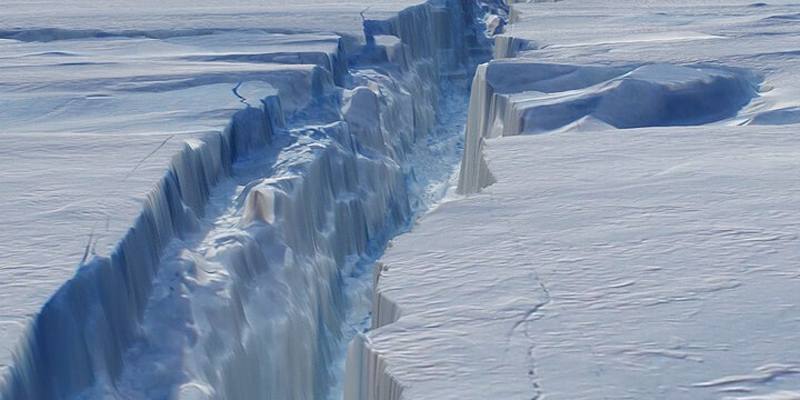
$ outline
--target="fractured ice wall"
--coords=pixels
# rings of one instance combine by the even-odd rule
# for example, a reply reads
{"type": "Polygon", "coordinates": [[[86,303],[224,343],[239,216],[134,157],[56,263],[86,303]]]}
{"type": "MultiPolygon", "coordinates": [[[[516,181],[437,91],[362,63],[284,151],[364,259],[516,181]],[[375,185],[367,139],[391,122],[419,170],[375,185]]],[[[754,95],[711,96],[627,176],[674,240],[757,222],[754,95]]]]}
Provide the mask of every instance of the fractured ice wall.
{"type": "Polygon", "coordinates": [[[266,146],[278,129],[283,128],[278,97],[264,98],[258,108],[250,107],[237,113],[226,130],[220,134],[210,135],[201,143],[187,143],[183,151],[174,156],[171,167],[150,193],[137,220],[109,257],[97,257],[82,266],[74,278],[62,286],[41,311],[30,328],[27,339],[16,353],[14,364],[0,389],[4,399],[39,399],[66,398],[102,379],[115,377],[121,372],[123,351],[135,340],[159,264],[162,251],[172,239],[191,229],[201,214],[212,187],[229,175],[234,158],[266,146]]]}
{"type": "Polygon", "coordinates": [[[613,128],[622,129],[657,126],[678,126],[706,124],[734,116],[756,94],[757,78],[745,71],[715,67],[660,64],[615,67],[549,64],[514,59],[496,61],[479,66],[473,82],[464,154],[459,180],[459,192],[473,193],[493,182],[482,156],[483,139],[494,137],[549,132],[561,129],[575,130],[590,127],[594,129],[613,128]]]}
{"type": "MultiPolygon", "coordinates": [[[[389,21],[364,21],[368,42],[363,54],[378,51],[377,35],[399,37],[384,61],[353,54],[358,71],[344,78],[337,60],[330,61],[329,68],[318,68],[309,92],[267,98],[236,113],[225,131],[187,144],[149,195],[139,217],[109,256],[92,258],[52,298],[36,317],[7,374],[0,383],[2,399],[60,399],[77,397],[137,397],[313,399],[323,397],[331,379],[329,363],[342,328],[344,303],[343,279],[354,262],[406,224],[413,214],[404,166],[410,146],[436,124],[440,78],[469,75],[475,60],[487,57],[490,48],[483,35],[481,7],[472,1],[433,0],[405,10],[389,21]],[[209,204],[224,185],[246,180],[233,205],[221,212],[209,204]],[[316,115],[319,108],[341,110],[336,120],[303,127],[303,116],[316,115]],[[285,104],[305,95],[316,109],[305,110],[302,104],[285,104]],[[269,165],[267,176],[248,177],[257,165],[269,165]],[[281,102],[293,110],[293,126],[286,123],[281,102]],[[370,69],[363,60],[393,62],[370,69]],[[351,90],[335,86],[349,80],[355,85],[351,90]]],[[[296,89],[289,83],[273,82],[282,95],[296,89]]]]}

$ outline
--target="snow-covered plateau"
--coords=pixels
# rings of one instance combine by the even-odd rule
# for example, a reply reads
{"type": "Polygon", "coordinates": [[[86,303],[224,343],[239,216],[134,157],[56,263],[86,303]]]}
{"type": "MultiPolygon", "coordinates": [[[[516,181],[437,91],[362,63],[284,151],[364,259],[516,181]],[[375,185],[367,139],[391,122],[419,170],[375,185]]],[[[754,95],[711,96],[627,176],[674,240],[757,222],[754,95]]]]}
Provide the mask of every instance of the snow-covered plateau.
{"type": "Polygon", "coordinates": [[[800,400],[800,227],[800,78],[800,5],[793,1],[717,0],[538,0],[508,4],[500,0],[141,0],[14,0],[3,3],[0,25],[0,399],[274,399],[279,400],[668,399],[800,400]]]}
{"type": "Polygon", "coordinates": [[[491,58],[490,36],[506,21],[507,7],[500,2],[444,0],[296,1],[78,1],[15,1],[4,3],[0,21],[0,399],[310,399],[341,398],[345,344],[368,323],[373,260],[382,253],[385,243],[443,196],[461,157],[468,82],[477,64],[491,58]]]}
{"type": "Polygon", "coordinates": [[[785,1],[692,0],[688,1],[565,0],[512,3],[506,31],[495,39],[494,60],[479,67],[472,84],[463,157],[456,190],[408,232],[393,240],[374,271],[375,291],[371,329],[350,343],[344,397],[357,400],[438,399],[677,399],[800,400],[800,218],[797,214],[800,190],[800,3],[785,1]]]}

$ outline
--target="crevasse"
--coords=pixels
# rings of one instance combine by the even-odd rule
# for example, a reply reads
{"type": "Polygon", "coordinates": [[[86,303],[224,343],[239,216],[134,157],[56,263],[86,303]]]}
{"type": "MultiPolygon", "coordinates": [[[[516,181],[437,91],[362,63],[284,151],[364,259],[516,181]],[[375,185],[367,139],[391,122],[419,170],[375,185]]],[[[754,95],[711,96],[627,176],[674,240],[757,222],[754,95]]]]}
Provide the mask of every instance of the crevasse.
{"type": "Polygon", "coordinates": [[[315,107],[292,116],[288,123],[279,96],[271,96],[236,113],[223,133],[187,143],[149,195],[138,218],[108,257],[94,257],[57,291],[35,318],[7,376],[0,379],[0,395],[3,399],[140,398],[320,399],[327,395],[335,375],[331,368],[347,328],[345,321],[348,307],[347,282],[363,262],[372,259],[392,236],[405,227],[426,201],[413,165],[414,152],[424,151],[423,141],[436,127],[444,82],[466,78],[492,53],[485,35],[484,13],[504,14],[505,6],[500,1],[430,0],[383,21],[365,20],[366,44],[355,54],[346,54],[343,45],[328,69],[317,68],[313,84],[315,107]],[[314,122],[302,116],[328,113],[335,117],[314,122]],[[350,58],[351,72],[333,67],[350,58]]]}

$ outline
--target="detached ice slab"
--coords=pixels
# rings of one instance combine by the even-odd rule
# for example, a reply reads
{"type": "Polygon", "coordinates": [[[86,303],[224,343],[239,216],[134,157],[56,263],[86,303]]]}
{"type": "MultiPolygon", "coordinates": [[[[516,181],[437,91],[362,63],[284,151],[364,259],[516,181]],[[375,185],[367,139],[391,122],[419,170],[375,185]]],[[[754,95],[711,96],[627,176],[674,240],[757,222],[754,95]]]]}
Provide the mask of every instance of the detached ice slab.
{"type": "MultiPolygon", "coordinates": [[[[293,35],[291,42],[283,35],[255,32],[224,32],[195,37],[191,41],[180,38],[156,39],[124,37],[46,42],[26,42],[0,40],[0,216],[0,259],[0,369],[12,364],[12,350],[21,345],[23,332],[30,320],[65,281],[72,278],[85,253],[106,255],[131,227],[147,201],[147,196],[170,168],[174,156],[189,146],[196,148],[207,139],[218,140],[235,113],[249,106],[257,109],[266,96],[279,95],[289,113],[305,108],[314,96],[323,96],[333,86],[335,60],[338,55],[338,37],[330,35],[293,35]],[[280,53],[291,59],[288,48],[296,58],[319,54],[310,60],[242,60],[216,61],[197,58],[235,54],[262,56],[280,53]],[[220,48],[222,42],[230,43],[225,51],[220,48]]],[[[195,173],[213,175],[211,169],[195,173]]]]}
{"type": "Polygon", "coordinates": [[[790,113],[770,114],[778,110],[791,110],[799,105],[800,87],[796,72],[800,66],[800,24],[796,23],[798,3],[788,0],[757,2],[746,0],[733,0],[723,3],[711,0],[689,0],[678,2],[644,2],[633,0],[566,2],[536,2],[512,4],[516,21],[506,35],[496,41],[502,56],[520,58],[529,62],[621,67],[657,63],[710,67],[726,66],[749,72],[762,79],[757,99],[744,108],[738,116],[743,123],[789,124],[798,119],[790,113]]]}
{"type": "Polygon", "coordinates": [[[597,124],[620,129],[659,126],[701,125],[732,117],[756,95],[757,81],[751,73],[732,69],[662,64],[622,67],[609,67],[536,63],[522,60],[491,62],[476,81],[485,88],[485,102],[491,111],[487,115],[487,128],[483,135],[489,137],[548,132],[557,129],[592,121],[597,124]]]}
{"type": "Polygon", "coordinates": [[[800,217],[795,210],[800,198],[800,142],[797,127],[712,127],[708,126],[507,137],[488,141],[485,148],[488,165],[497,182],[477,195],[444,204],[388,249],[378,278],[374,320],[379,326],[350,349],[350,393],[353,399],[553,399],[600,399],[794,398],[798,396],[800,321],[800,217]]]}
{"type": "Polygon", "coordinates": [[[730,0],[723,5],[713,0],[689,0],[678,3],[621,0],[584,2],[540,1],[511,4],[512,25],[505,34],[495,39],[495,55],[504,58],[479,69],[473,85],[470,118],[458,191],[465,193],[475,192],[492,181],[480,158],[481,138],[531,133],[598,130],[722,123],[733,125],[785,125],[800,122],[800,85],[795,73],[800,67],[800,25],[792,22],[797,14],[796,3],[784,0],[763,3],[741,0],[730,0]]]}

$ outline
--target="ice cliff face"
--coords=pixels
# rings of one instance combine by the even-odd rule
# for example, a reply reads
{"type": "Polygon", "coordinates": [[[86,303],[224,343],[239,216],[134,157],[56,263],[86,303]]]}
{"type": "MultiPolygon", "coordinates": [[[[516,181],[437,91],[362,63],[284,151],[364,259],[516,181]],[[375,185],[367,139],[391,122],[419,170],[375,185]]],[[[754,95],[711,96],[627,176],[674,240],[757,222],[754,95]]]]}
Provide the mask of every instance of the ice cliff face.
{"type": "Polygon", "coordinates": [[[467,195],[446,203],[427,215],[410,233],[396,239],[375,270],[372,330],[357,337],[348,351],[347,399],[367,400],[400,399],[675,398],[776,399],[796,396],[796,381],[786,377],[797,373],[793,352],[798,320],[791,312],[796,260],[797,235],[787,232],[788,199],[796,197],[798,185],[791,164],[796,164],[797,79],[796,25],[774,22],[797,19],[795,4],[732,2],[724,12],[717,3],[698,0],[671,5],[625,1],[601,2],[528,2],[513,36],[496,37],[495,60],[478,68],[472,85],[459,189],[467,195]]]}
{"type": "Polygon", "coordinates": [[[419,203],[411,155],[437,123],[442,80],[468,76],[478,61],[485,61],[491,50],[485,39],[484,13],[503,11],[503,4],[434,0],[409,8],[389,20],[365,20],[366,45],[349,55],[342,46],[309,75],[307,90],[273,81],[280,94],[263,98],[236,113],[224,132],[188,142],[150,193],[138,218],[108,257],[93,257],[55,294],[36,317],[0,385],[2,399],[139,398],[319,399],[325,397],[333,379],[331,364],[341,340],[347,306],[346,283],[359,264],[375,255],[392,235],[409,223],[419,203]],[[350,72],[342,63],[353,59],[350,72]]]}
{"type": "MultiPolygon", "coordinates": [[[[470,102],[464,154],[459,179],[459,192],[473,193],[494,182],[482,156],[483,140],[488,138],[549,132],[561,129],[581,129],[587,127],[624,129],[659,126],[682,126],[706,124],[732,117],[757,94],[758,77],[747,71],[717,67],[656,64],[617,67],[549,64],[518,59],[494,61],[479,67],[474,78],[470,102]]],[[[513,55],[514,38],[498,38],[500,53],[513,55]]]]}

